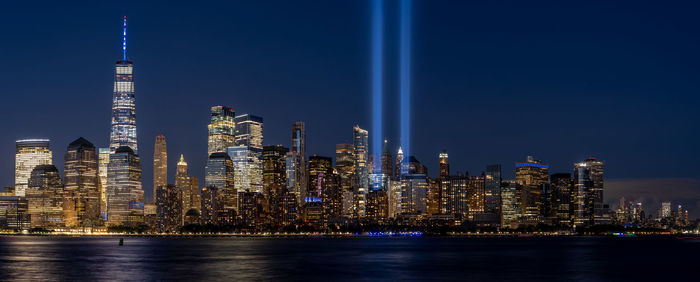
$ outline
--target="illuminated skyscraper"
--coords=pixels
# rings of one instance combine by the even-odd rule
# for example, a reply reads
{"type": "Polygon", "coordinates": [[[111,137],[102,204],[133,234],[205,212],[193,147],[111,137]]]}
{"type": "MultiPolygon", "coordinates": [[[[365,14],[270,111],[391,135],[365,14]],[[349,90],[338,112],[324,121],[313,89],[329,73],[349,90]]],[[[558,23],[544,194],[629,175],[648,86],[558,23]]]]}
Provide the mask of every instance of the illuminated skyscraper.
{"type": "Polygon", "coordinates": [[[323,210],[323,218],[327,219],[340,217],[342,212],[342,206],[340,190],[338,188],[336,176],[333,171],[332,162],[332,158],[314,155],[309,158],[309,174],[307,193],[305,201],[307,205],[314,205],[320,202],[323,210]]]}
{"type": "Polygon", "coordinates": [[[286,163],[287,186],[287,190],[295,196],[297,203],[303,203],[305,195],[306,187],[301,187],[300,183],[302,183],[301,179],[298,177],[302,174],[300,170],[302,170],[300,162],[301,157],[298,152],[288,152],[285,159],[286,163]]]}
{"type": "Polygon", "coordinates": [[[396,218],[401,212],[401,182],[396,180],[391,179],[389,183],[387,191],[387,202],[388,206],[387,210],[389,218],[396,218]]]}
{"type": "Polygon", "coordinates": [[[467,203],[468,211],[468,219],[473,220],[477,214],[482,214],[485,210],[485,193],[484,188],[485,180],[484,176],[472,176],[467,179],[468,205],[467,203]]]}
{"type": "Polygon", "coordinates": [[[446,177],[450,175],[450,172],[448,159],[448,155],[446,150],[442,150],[444,151],[439,154],[439,177],[446,177]]]}
{"type": "Polygon", "coordinates": [[[407,165],[404,162],[404,156],[403,151],[401,147],[399,147],[396,158],[395,167],[394,179],[399,179],[402,174],[406,174],[408,173],[407,169],[407,165]]]}
{"type": "Polygon", "coordinates": [[[110,157],[110,162],[108,170],[107,209],[107,222],[109,226],[128,225],[133,226],[143,223],[144,209],[144,192],[142,188],[141,166],[139,158],[129,146],[123,146],[118,148],[110,157]]]}
{"type": "Polygon", "coordinates": [[[217,223],[218,214],[217,216],[219,202],[218,202],[220,198],[218,194],[218,189],[215,185],[210,187],[203,187],[201,191],[201,224],[205,225],[208,224],[213,224],[217,223]]]}
{"type": "Polygon", "coordinates": [[[470,181],[469,176],[459,175],[449,176],[440,179],[441,199],[440,212],[443,214],[454,215],[458,218],[467,219],[469,211],[469,198],[470,194],[469,187],[470,181]]]}
{"type": "Polygon", "coordinates": [[[261,215],[263,211],[263,198],[261,193],[254,192],[250,191],[238,192],[238,201],[237,205],[239,211],[238,216],[242,224],[251,227],[255,227],[258,223],[261,215]]]}
{"type": "Polygon", "coordinates": [[[228,154],[224,153],[214,153],[209,156],[205,170],[205,187],[217,187],[216,192],[217,196],[216,200],[217,212],[224,211],[236,210],[237,200],[237,190],[234,185],[234,173],[233,164],[228,154]]]}
{"type": "Polygon", "coordinates": [[[153,168],[153,196],[155,202],[156,189],[158,187],[167,185],[167,147],[166,140],[164,135],[157,135],[156,138],[154,147],[153,168]]]}
{"type": "Polygon", "coordinates": [[[388,148],[388,140],[384,139],[383,146],[381,158],[381,168],[382,166],[381,173],[386,174],[389,178],[393,178],[394,174],[394,161],[393,157],[388,148]]]}
{"type": "Polygon", "coordinates": [[[594,158],[589,158],[582,162],[574,164],[573,212],[573,223],[577,226],[584,226],[593,224],[597,221],[604,221],[603,190],[603,162],[595,160],[594,158]]]}
{"type": "MultiPolygon", "coordinates": [[[[300,205],[303,201],[305,194],[305,190],[307,186],[307,181],[306,148],[306,139],[305,122],[295,122],[292,126],[292,140],[291,153],[296,153],[297,156],[291,158],[296,158],[296,166],[294,183],[296,186],[292,191],[297,193],[300,205]]],[[[289,174],[288,177],[292,177],[289,174]]]]}
{"type": "Polygon", "coordinates": [[[247,114],[235,116],[235,146],[245,146],[262,151],[263,147],[263,118],[261,117],[247,114]]]}
{"type": "Polygon", "coordinates": [[[342,201],[342,215],[346,217],[352,217],[354,214],[353,186],[354,174],[354,148],[352,144],[336,144],[336,166],[339,176],[339,185],[342,201]]]}
{"type": "Polygon", "coordinates": [[[108,173],[108,169],[110,158],[110,148],[99,148],[99,169],[100,191],[100,202],[101,200],[100,209],[100,214],[103,219],[106,215],[107,201],[107,191],[108,173]]]}
{"type": "Polygon", "coordinates": [[[236,188],[239,192],[248,190],[258,193],[262,193],[263,187],[262,157],[263,147],[263,119],[260,117],[246,114],[235,117],[235,148],[241,148],[238,151],[240,156],[235,157],[230,155],[234,164],[234,176],[236,183],[236,188]]]}
{"type": "Polygon", "coordinates": [[[269,211],[272,215],[273,221],[278,224],[281,224],[281,218],[283,206],[283,197],[287,191],[286,162],[286,155],[289,149],[277,144],[276,146],[263,146],[263,195],[265,199],[265,209],[269,211]]]}
{"type": "Polygon", "coordinates": [[[243,191],[250,190],[254,187],[252,182],[252,178],[253,169],[250,168],[254,165],[253,161],[251,157],[252,154],[250,150],[247,146],[234,146],[227,148],[227,153],[231,160],[233,168],[234,180],[234,185],[235,189],[241,192],[243,191]]]}
{"type": "Polygon", "coordinates": [[[110,145],[110,152],[114,153],[116,149],[122,146],[126,146],[131,148],[136,156],[138,155],[137,136],[135,106],[135,98],[133,68],[133,62],[127,59],[126,50],[126,17],[123,18],[123,28],[122,59],[116,62],[112,106],[111,124],[110,145]]]}
{"type": "Polygon", "coordinates": [[[182,217],[191,209],[200,210],[200,204],[198,181],[195,177],[189,175],[187,161],[186,163],[182,154],[177,164],[175,179],[175,185],[181,197],[182,217]]]}
{"type": "Polygon", "coordinates": [[[215,153],[225,153],[227,148],[235,145],[235,114],[234,109],[224,106],[215,106],[211,108],[211,121],[208,127],[208,155],[215,153]]]}
{"type": "Polygon", "coordinates": [[[156,229],[160,232],[173,232],[183,225],[182,201],[181,202],[182,197],[181,190],[174,185],[168,184],[159,186],[154,197],[156,206],[156,229]]]}
{"type": "Polygon", "coordinates": [[[49,139],[25,139],[25,140],[16,140],[15,169],[15,196],[25,196],[25,191],[28,185],[28,181],[32,171],[37,165],[48,165],[52,164],[52,153],[49,148],[49,139]]]}
{"type": "Polygon", "coordinates": [[[52,228],[63,226],[63,184],[61,180],[59,171],[52,165],[38,165],[33,169],[26,192],[27,208],[31,221],[31,227],[52,228]]]}
{"type": "Polygon", "coordinates": [[[501,167],[500,163],[495,165],[488,165],[486,168],[484,189],[484,193],[485,213],[500,214],[501,203],[500,194],[500,188],[502,179],[501,176],[501,167]]]}
{"type": "Polygon", "coordinates": [[[306,197],[309,198],[321,199],[324,188],[325,190],[331,184],[333,168],[332,167],[332,158],[314,155],[309,158],[309,178],[306,197]]]}
{"type": "Polygon", "coordinates": [[[189,178],[190,182],[190,204],[189,209],[195,209],[199,211],[201,216],[201,195],[199,185],[199,180],[198,178],[194,176],[190,176],[189,178]]]}
{"type": "Polygon", "coordinates": [[[503,181],[501,188],[501,227],[506,228],[517,228],[517,222],[521,215],[520,206],[518,201],[518,197],[517,184],[513,181],[503,181]]]}
{"type": "Polygon", "coordinates": [[[570,173],[556,173],[551,176],[550,181],[551,188],[552,193],[550,202],[552,206],[552,216],[555,223],[564,226],[571,226],[572,198],[572,179],[570,173]]]}
{"type": "Polygon", "coordinates": [[[544,189],[545,185],[548,185],[548,172],[549,166],[536,159],[529,155],[526,162],[516,163],[516,183],[522,186],[521,199],[521,214],[529,219],[536,219],[541,215],[542,209],[542,192],[544,189]]]}
{"type": "Polygon", "coordinates": [[[71,227],[78,226],[93,226],[101,223],[100,217],[101,195],[99,188],[99,170],[98,157],[95,146],[84,138],[81,137],[69,144],[65,157],[64,170],[64,175],[65,186],[64,191],[65,195],[64,212],[66,216],[65,221],[66,225],[71,227]]]}
{"type": "Polygon", "coordinates": [[[353,127],[353,135],[354,155],[355,159],[354,166],[355,177],[354,184],[354,191],[355,211],[357,216],[361,218],[366,216],[366,210],[367,194],[369,190],[368,146],[368,132],[357,125],[353,127]]]}
{"type": "Polygon", "coordinates": [[[426,175],[422,174],[408,174],[401,177],[401,212],[404,214],[412,214],[419,215],[427,213],[427,199],[428,185],[426,175]]]}

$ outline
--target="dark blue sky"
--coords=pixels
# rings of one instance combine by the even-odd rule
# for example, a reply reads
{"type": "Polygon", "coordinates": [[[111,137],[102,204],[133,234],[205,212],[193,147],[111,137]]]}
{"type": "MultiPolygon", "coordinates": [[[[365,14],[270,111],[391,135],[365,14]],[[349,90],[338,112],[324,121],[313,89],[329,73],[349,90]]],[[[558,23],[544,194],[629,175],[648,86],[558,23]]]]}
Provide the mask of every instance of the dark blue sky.
{"type": "MultiPolygon", "coordinates": [[[[184,153],[193,174],[202,178],[206,156],[206,126],[211,105],[230,105],[238,112],[264,116],[264,144],[290,144],[292,122],[299,120],[307,122],[308,152],[333,157],[335,143],[350,142],[354,123],[370,130],[370,1],[253,1],[140,3],[146,1],[88,1],[78,4],[11,1],[0,10],[0,50],[3,57],[0,121],[0,179],[2,185],[13,185],[14,140],[24,137],[50,137],[56,165],[61,169],[66,145],[81,135],[101,147],[108,144],[114,61],[120,58],[121,16],[129,16],[128,54],[135,64],[138,136],[144,171],[144,189],[151,194],[153,143],[157,134],[166,134],[172,177],[178,154],[184,153]]],[[[513,177],[514,163],[530,154],[552,165],[552,172],[570,172],[572,163],[593,155],[606,161],[607,178],[700,178],[699,124],[700,24],[697,16],[698,4],[691,1],[667,4],[656,1],[414,1],[412,58],[413,114],[413,150],[418,159],[436,173],[438,151],[448,149],[452,171],[480,173],[487,164],[502,163],[506,178],[513,177]]],[[[385,130],[395,146],[398,134],[398,8],[397,1],[387,1],[385,20],[385,130]]]]}

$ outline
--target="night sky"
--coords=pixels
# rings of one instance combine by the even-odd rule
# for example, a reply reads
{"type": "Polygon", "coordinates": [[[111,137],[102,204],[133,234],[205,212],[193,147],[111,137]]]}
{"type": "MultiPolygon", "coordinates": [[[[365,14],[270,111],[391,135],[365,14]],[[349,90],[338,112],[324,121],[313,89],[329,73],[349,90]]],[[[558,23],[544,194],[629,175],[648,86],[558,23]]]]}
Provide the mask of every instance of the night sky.
{"type": "MultiPolygon", "coordinates": [[[[502,163],[506,180],[514,177],[514,163],[532,155],[551,165],[551,172],[571,172],[574,162],[593,156],[606,161],[606,202],[617,203],[619,196],[644,202],[649,212],[655,215],[658,201],[669,200],[689,207],[692,217],[700,216],[699,122],[700,28],[697,2],[624,1],[415,1],[414,5],[412,41],[413,133],[412,150],[433,176],[437,173],[437,154],[446,148],[453,172],[480,174],[488,164],[502,163]]],[[[176,162],[182,152],[203,186],[209,108],[214,105],[229,105],[239,114],[248,113],[264,117],[264,143],[290,145],[292,122],[307,122],[307,153],[334,157],[334,144],[352,141],[352,126],[357,123],[372,135],[370,93],[370,2],[359,1],[229,1],[222,3],[199,1],[148,3],[144,1],[88,1],[79,4],[33,1],[9,1],[0,10],[0,49],[2,55],[0,119],[0,185],[13,185],[14,140],[24,138],[50,138],[56,166],[62,171],[66,145],[82,135],[99,147],[108,146],[114,65],[121,55],[121,16],[128,15],[128,57],[134,61],[139,147],[144,174],[143,181],[147,198],[151,198],[153,141],[158,133],[166,136],[169,155],[169,179],[173,182],[176,162]]],[[[398,146],[399,21],[397,1],[386,1],[384,38],[385,130],[394,152],[398,146]]]]}

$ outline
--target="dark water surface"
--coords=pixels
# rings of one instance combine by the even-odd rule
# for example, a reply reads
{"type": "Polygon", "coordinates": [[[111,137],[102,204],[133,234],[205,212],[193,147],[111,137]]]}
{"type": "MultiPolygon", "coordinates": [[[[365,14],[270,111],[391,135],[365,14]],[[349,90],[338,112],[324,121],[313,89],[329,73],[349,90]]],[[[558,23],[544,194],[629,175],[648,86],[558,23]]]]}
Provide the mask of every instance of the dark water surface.
{"type": "Polygon", "coordinates": [[[638,238],[587,237],[516,238],[448,238],[438,237],[404,238],[200,238],[126,237],[124,246],[118,246],[119,238],[51,237],[9,236],[0,238],[0,279],[55,280],[303,280],[327,281],[348,280],[460,280],[483,281],[611,281],[650,280],[669,281],[674,278],[682,278],[686,281],[698,281],[700,274],[700,240],[679,240],[673,237],[638,238]]]}

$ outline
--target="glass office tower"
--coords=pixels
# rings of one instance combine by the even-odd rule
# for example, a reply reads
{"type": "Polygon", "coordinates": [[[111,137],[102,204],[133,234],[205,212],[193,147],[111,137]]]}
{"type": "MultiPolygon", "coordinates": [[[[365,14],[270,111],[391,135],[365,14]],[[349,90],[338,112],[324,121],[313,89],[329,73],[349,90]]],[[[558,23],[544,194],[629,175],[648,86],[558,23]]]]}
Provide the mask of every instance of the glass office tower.
{"type": "Polygon", "coordinates": [[[49,139],[25,139],[16,141],[15,168],[15,196],[25,196],[25,191],[28,185],[28,181],[32,171],[37,165],[48,165],[52,164],[52,153],[49,148],[49,139]]]}
{"type": "Polygon", "coordinates": [[[235,145],[235,113],[234,109],[224,106],[215,106],[211,108],[211,121],[208,127],[208,155],[219,152],[226,152],[226,148],[235,145]]]}
{"type": "Polygon", "coordinates": [[[353,126],[353,134],[354,156],[355,157],[354,168],[355,177],[354,182],[354,198],[356,215],[361,218],[366,216],[366,210],[367,194],[369,190],[368,145],[368,131],[360,128],[359,126],[353,126]]]}

